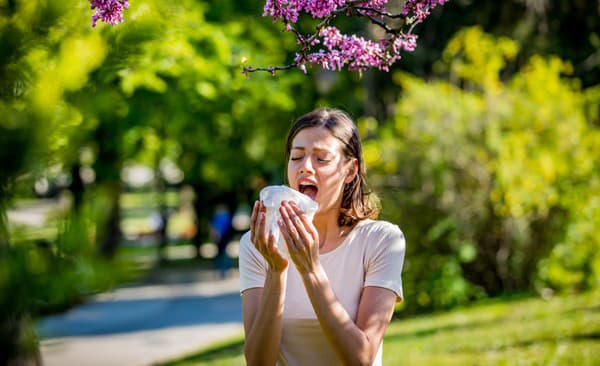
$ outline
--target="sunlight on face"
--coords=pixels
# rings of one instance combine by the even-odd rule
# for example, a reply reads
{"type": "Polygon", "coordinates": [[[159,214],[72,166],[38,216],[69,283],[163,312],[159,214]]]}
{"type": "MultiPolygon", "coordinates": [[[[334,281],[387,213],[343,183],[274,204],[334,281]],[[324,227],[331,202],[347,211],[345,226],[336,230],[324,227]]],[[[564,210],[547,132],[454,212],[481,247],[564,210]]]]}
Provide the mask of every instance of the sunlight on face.
{"type": "Polygon", "coordinates": [[[319,203],[319,213],[333,210],[337,213],[341,205],[342,193],[348,171],[347,159],[343,155],[340,141],[336,138],[325,127],[310,127],[300,131],[293,140],[288,163],[288,180],[291,187],[307,195],[319,203]]]}

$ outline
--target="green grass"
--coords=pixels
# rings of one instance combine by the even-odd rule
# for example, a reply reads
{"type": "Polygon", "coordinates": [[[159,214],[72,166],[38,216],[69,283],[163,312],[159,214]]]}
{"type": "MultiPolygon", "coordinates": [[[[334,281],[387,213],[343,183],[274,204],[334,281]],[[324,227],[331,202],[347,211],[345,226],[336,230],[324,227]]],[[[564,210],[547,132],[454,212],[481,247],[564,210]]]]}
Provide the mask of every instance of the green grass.
{"type": "Polygon", "coordinates": [[[160,365],[161,366],[183,366],[202,365],[223,366],[244,365],[245,363],[243,352],[244,339],[243,335],[215,345],[198,353],[187,356],[183,358],[168,362],[160,365]]]}
{"type": "MultiPolygon", "coordinates": [[[[394,320],[387,331],[384,342],[384,365],[551,365],[600,365],[600,290],[576,295],[556,296],[549,299],[533,298],[488,301],[465,308],[446,312],[394,320]]],[[[178,360],[164,364],[164,366],[216,365],[243,365],[243,339],[240,337],[178,360]]]]}
{"type": "Polygon", "coordinates": [[[396,321],[392,323],[386,335],[384,350],[384,364],[435,365],[600,365],[600,358],[596,355],[600,349],[600,292],[596,291],[579,295],[552,298],[548,300],[537,298],[497,302],[477,305],[466,309],[396,321]]]}

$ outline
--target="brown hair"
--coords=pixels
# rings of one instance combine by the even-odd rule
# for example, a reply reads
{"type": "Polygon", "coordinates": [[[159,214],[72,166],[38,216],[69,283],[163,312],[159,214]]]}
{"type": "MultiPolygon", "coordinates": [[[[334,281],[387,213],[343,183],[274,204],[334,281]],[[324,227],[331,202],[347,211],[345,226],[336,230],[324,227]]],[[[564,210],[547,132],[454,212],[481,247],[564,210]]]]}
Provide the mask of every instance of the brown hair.
{"type": "Polygon", "coordinates": [[[343,193],[340,214],[338,220],[339,226],[352,226],[359,221],[369,218],[376,218],[380,210],[378,197],[368,188],[366,177],[366,170],[362,153],[362,147],[360,137],[356,126],[350,117],[344,112],[337,109],[319,108],[302,116],[293,123],[288,133],[285,151],[285,160],[289,161],[293,141],[296,135],[303,129],[313,127],[325,127],[336,138],[341,142],[342,151],[346,158],[350,159],[355,158],[358,163],[358,171],[354,179],[345,185],[343,193]]]}

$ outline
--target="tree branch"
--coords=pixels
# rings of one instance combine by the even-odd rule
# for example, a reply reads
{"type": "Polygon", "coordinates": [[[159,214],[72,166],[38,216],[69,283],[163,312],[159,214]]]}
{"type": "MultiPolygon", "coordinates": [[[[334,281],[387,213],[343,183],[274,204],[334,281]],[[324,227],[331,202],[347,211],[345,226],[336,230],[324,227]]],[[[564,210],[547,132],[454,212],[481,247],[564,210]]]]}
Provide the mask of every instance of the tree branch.
{"type": "Polygon", "coordinates": [[[377,19],[371,15],[358,9],[356,9],[357,13],[361,16],[365,17],[371,21],[371,23],[372,23],[380,27],[385,30],[386,33],[391,34],[396,34],[400,32],[401,28],[390,28],[386,23],[382,21],[377,19]]]}
{"type": "Polygon", "coordinates": [[[256,67],[256,68],[251,66],[243,67],[242,73],[246,75],[251,72],[263,71],[270,72],[274,77],[276,73],[276,72],[282,70],[288,70],[297,67],[298,65],[295,61],[294,63],[283,66],[278,66],[260,67],[256,67]]]}
{"type": "Polygon", "coordinates": [[[283,21],[286,30],[294,33],[299,46],[293,63],[284,66],[256,67],[249,66],[243,67],[242,73],[246,75],[251,72],[262,71],[270,72],[273,76],[278,70],[287,70],[297,67],[306,72],[306,65],[319,64],[326,69],[335,70],[346,66],[350,69],[362,71],[370,67],[374,67],[387,71],[399,59],[401,51],[413,51],[416,46],[416,36],[411,36],[416,25],[420,23],[429,15],[429,11],[439,5],[443,5],[448,0],[407,0],[403,3],[404,9],[401,13],[392,13],[386,10],[383,3],[372,5],[366,0],[348,0],[342,6],[329,10],[320,8],[318,3],[313,3],[289,0],[285,5],[275,2],[266,1],[265,13],[270,13],[274,19],[279,19],[283,21]],[[350,17],[355,16],[366,20],[384,30],[387,35],[382,39],[378,41],[367,40],[360,36],[355,35],[351,36],[344,34],[330,23],[340,14],[350,17]],[[315,32],[304,35],[293,26],[302,12],[322,19],[315,27],[315,32]],[[312,52],[318,43],[321,38],[325,47],[316,52],[312,52]],[[324,33],[325,28],[329,30],[324,33]]]}

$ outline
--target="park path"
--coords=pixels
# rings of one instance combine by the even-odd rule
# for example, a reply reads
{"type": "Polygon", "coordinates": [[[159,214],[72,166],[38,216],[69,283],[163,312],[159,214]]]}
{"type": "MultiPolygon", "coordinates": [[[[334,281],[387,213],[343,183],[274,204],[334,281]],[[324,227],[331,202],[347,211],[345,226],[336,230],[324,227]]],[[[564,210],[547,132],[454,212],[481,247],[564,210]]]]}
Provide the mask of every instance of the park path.
{"type": "Polygon", "coordinates": [[[151,281],[119,288],[113,291],[96,296],[88,302],[74,308],[63,314],[47,317],[40,320],[36,327],[41,339],[41,349],[43,364],[47,366],[111,366],[115,365],[146,366],[180,357],[220,341],[242,334],[241,303],[239,292],[239,276],[235,270],[222,280],[211,270],[161,270],[150,275],[151,281]]]}

